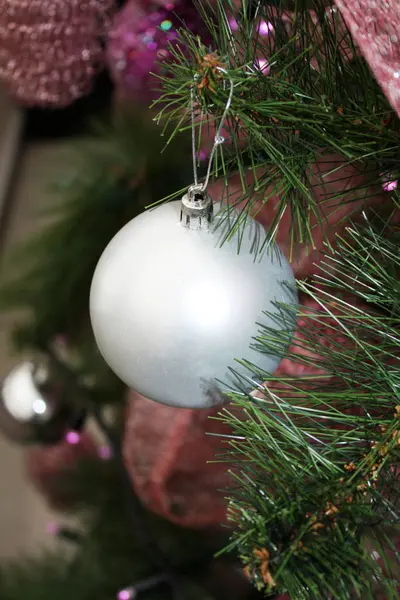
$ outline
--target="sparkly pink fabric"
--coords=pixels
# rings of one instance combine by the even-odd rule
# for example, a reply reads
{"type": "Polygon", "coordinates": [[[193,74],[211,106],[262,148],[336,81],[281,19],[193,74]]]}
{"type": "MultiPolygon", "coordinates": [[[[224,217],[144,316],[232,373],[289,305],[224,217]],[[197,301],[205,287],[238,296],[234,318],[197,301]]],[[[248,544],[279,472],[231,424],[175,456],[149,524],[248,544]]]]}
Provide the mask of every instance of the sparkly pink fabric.
{"type": "Polygon", "coordinates": [[[96,446],[91,437],[86,431],[80,435],[80,442],[77,444],[69,444],[65,440],[53,446],[39,446],[28,449],[25,455],[25,465],[28,477],[31,482],[35,487],[44,497],[51,508],[61,510],[69,507],[73,504],[75,499],[68,492],[63,485],[62,489],[59,484],[68,469],[74,466],[78,460],[97,456],[96,446]]]}
{"type": "MultiPolygon", "coordinates": [[[[372,206],[382,206],[388,198],[379,186],[368,187],[368,174],[363,174],[355,165],[348,162],[345,157],[338,154],[323,155],[311,166],[309,174],[311,191],[316,205],[316,213],[309,216],[314,244],[298,244],[294,257],[291,242],[291,234],[293,218],[288,206],[279,222],[276,237],[277,242],[291,264],[296,278],[303,279],[314,274],[323,257],[325,236],[327,235],[331,244],[335,244],[336,234],[343,235],[350,216],[355,221],[360,218],[362,209],[372,206]],[[325,220],[325,232],[318,224],[318,220],[325,220]]],[[[230,178],[228,192],[223,181],[219,180],[209,186],[210,195],[216,202],[229,200],[232,205],[237,205],[243,193],[241,175],[235,175],[230,178]]],[[[263,205],[262,197],[268,196],[269,189],[263,191],[259,201],[255,198],[253,214],[267,229],[275,217],[280,205],[279,196],[271,196],[267,203],[263,205]]],[[[254,184],[253,172],[248,171],[245,182],[249,185],[254,184]]]]}
{"type": "Polygon", "coordinates": [[[361,51],[369,64],[385,94],[396,111],[400,116],[400,0],[334,0],[361,51]]]}
{"type": "Polygon", "coordinates": [[[91,92],[94,75],[104,66],[104,55],[101,40],[109,26],[115,0],[0,0],[0,80],[18,102],[28,106],[51,107],[64,107],[91,92]]]}
{"type": "MultiPolygon", "coordinates": [[[[289,351],[307,361],[311,360],[313,364],[303,364],[288,358],[283,359],[274,374],[277,377],[294,377],[298,378],[309,376],[324,377],[323,384],[327,386],[334,376],[329,370],[329,363],[325,363],[324,359],[309,347],[309,339],[304,332],[312,331],[316,349],[320,346],[333,349],[351,347],[351,342],[338,327],[337,320],[343,317],[349,318],[349,311],[345,309],[338,303],[329,303],[329,311],[316,300],[305,295],[300,297],[300,306],[297,326],[289,351]]],[[[368,312],[368,306],[360,301],[356,297],[348,295],[343,297],[347,304],[368,312]]],[[[323,301],[323,295],[320,300],[323,301]]]]}
{"type": "Polygon", "coordinates": [[[217,415],[220,409],[204,410],[180,409],[158,404],[131,390],[128,393],[128,404],[123,448],[125,463],[137,494],[149,509],[175,523],[187,527],[195,528],[216,527],[226,520],[226,509],[223,490],[231,483],[225,464],[207,462],[215,460],[216,455],[223,453],[226,446],[222,438],[211,434],[223,435],[229,433],[228,428],[218,421],[208,418],[217,415]]]}
{"type": "MultiPolygon", "coordinates": [[[[109,32],[107,47],[107,62],[112,76],[117,88],[117,100],[148,103],[159,95],[161,86],[160,82],[153,74],[164,76],[163,63],[173,60],[173,55],[170,50],[169,45],[177,46],[177,29],[185,25],[194,33],[199,33],[203,29],[198,11],[191,0],[160,0],[156,2],[147,2],[139,0],[128,0],[116,17],[109,32]]],[[[184,51],[183,45],[179,44],[180,51],[184,51]]]]}

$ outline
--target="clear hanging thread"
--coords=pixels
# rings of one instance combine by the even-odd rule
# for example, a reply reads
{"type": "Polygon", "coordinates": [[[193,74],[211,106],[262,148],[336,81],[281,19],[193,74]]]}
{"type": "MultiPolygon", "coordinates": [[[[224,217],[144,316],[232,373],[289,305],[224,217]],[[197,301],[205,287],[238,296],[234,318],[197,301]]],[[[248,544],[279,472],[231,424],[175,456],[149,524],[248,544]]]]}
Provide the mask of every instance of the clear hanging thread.
{"type": "Polygon", "coordinates": [[[195,107],[195,82],[191,88],[191,114],[192,136],[193,182],[188,191],[182,198],[181,213],[181,222],[183,226],[192,229],[208,229],[213,217],[213,205],[212,200],[207,191],[214,159],[218,147],[224,143],[225,139],[222,135],[222,130],[229,110],[232,102],[234,87],[233,80],[229,78],[226,70],[220,67],[217,69],[226,76],[230,84],[230,91],[220,123],[214,138],[214,143],[210,154],[205,178],[203,183],[199,183],[197,169],[195,120],[196,116],[195,107]]]}

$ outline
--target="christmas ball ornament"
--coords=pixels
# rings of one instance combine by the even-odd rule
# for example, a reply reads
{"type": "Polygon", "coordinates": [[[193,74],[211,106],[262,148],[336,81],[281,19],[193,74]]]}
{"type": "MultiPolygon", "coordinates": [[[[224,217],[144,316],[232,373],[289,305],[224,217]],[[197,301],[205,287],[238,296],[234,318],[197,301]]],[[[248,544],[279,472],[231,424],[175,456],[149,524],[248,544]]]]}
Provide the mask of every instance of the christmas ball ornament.
{"type": "Polygon", "coordinates": [[[221,211],[213,217],[213,206],[208,195],[198,193],[195,185],[182,200],[164,204],[133,219],[114,237],[100,259],[93,278],[90,297],[91,320],[98,347],[109,366],[126,384],[152,400],[178,407],[205,408],[221,402],[227,387],[238,384],[235,372],[248,379],[250,390],[255,384],[252,371],[234,359],[252,364],[269,373],[274,371],[281,357],[263,354],[253,347],[254,338],[262,334],[262,325],[278,327],[264,311],[275,311],[274,302],[297,303],[292,270],[277,246],[270,245],[262,251],[265,229],[252,218],[234,235],[228,235],[239,213],[221,211]]]}
{"type": "Polygon", "coordinates": [[[177,30],[185,25],[194,33],[201,33],[203,29],[198,11],[192,3],[180,0],[148,3],[143,7],[135,0],[131,0],[122,9],[115,19],[108,37],[107,55],[108,65],[121,97],[147,103],[158,95],[154,88],[159,87],[157,80],[152,74],[163,75],[163,68],[162,63],[173,60],[170,45],[178,45],[178,39],[177,30]]]}
{"type": "Polygon", "coordinates": [[[2,382],[0,397],[0,429],[11,440],[22,443],[56,443],[62,438],[73,416],[73,409],[67,402],[67,389],[54,365],[41,365],[26,361],[14,367],[2,382]]]}
{"type": "Polygon", "coordinates": [[[65,107],[91,92],[95,75],[103,68],[105,61],[105,53],[102,45],[102,41],[110,25],[116,2],[111,0],[3,0],[0,11],[1,15],[0,80],[18,102],[28,106],[49,107],[65,107]]]}

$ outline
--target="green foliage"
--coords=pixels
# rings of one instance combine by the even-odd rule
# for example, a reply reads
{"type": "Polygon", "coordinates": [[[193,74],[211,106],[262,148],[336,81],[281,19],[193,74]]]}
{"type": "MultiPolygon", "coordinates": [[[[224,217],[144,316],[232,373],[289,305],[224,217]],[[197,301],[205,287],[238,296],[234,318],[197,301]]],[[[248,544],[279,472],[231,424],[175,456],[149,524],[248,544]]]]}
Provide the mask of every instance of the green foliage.
{"type": "MultiPolygon", "coordinates": [[[[83,462],[60,479],[60,487],[65,486],[69,495],[73,489],[76,497],[82,501],[74,507],[74,513],[81,516],[84,535],[81,542],[71,553],[62,548],[57,553],[45,552],[31,558],[20,559],[10,564],[3,564],[0,568],[0,597],[4,600],[18,600],[22,597],[31,600],[93,600],[113,600],[120,589],[155,574],[159,574],[155,554],[153,563],[145,553],[138,533],[131,525],[130,512],[132,508],[130,498],[126,497],[122,479],[115,461],[106,462],[97,460],[92,462],[83,462]]],[[[159,545],[187,580],[184,587],[187,600],[209,600],[213,597],[207,591],[201,579],[206,573],[214,552],[221,543],[221,536],[187,530],[173,525],[141,509],[141,525],[143,532],[150,531],[156,535],[159,545]]],[[[165,585],[146,593],[146,598],[153,600],[165,600],[169,593],[165,585]]]]}
{"type": "MultiPolygon", "coordinates": [[[[292,245],[311,240],[314,235],[310,224],[313,217],[316,227],[323,225],[321,210],[311,186],[310,165],[330,154],[331,167],[326,168],[337,182],[336,190],[326,192],[323,205],[333,198],[339,203],[344,193],[339,184],[349,163],[368,176],[363,184],[356,184],[349,199],[357,199],[362,187],[380,184],[382,175],[389,174],[396,177],[399,172],[399,123],[369,69],[357,51],[338,11],[327,12],[327,2],[320,0],[291,2],[294,13],[289,16],[281,11],[288,3],[278,1],[274,3],[242,1],[239,8],[232,0],[198,4],[213,38],[209,48],[186,29],[180,33],[186,52],[175,50],[169,76],[163,79],[164,92],[158,119],[175,124],[175,132],[187,128],[184,110],[189,111],[191,86],[195,86],[200,113],[211,121],[220,116],[225,105],[229,89],[215,65],[206,60],[210,50],[236,86],[227,126],[231,143],[220,148],[214,174],[227,178],[232,173],[239,172],[243,185],[243,194],[236,202],[244,202],[246,213],[254,211],[256,199],[266,205],[276,194],[279,198],[276,220],[271,221],[269,234],[274,237],[277,223],[288,208],[293,216],[292,245]],[[268,36],[257,33],[260,20],[268,22],[273,30],[268,36]],[[270,73],[266,76],[256,65],[258,59],[268,59],[270,73]],[[254,178],[253,183],[245,183],[245,177],[250,169],[254,178]],[[232,30],[231,19],[233,15],[237,19],[238,31],[232,30]]],[[[206,128],[204,124],[198,128],[199,144],[206,128]]]]}
{"type": "MultiPolygon", "coordinates": [[[[210,126],[223,112],[229,92],[216,66],[225,67],[236,88],[226,128],[231,141],[218,149],[214,172],[216,176],[241,175],[243,214],[278,199],[276,217],[271,221],[269,233],[273,238],[281,218],[289,210],[293,217],[291,246],[313,240],[313,227],[325,227],[325,203],[333,212],[344,198],[340,183],[351,164],[365,179],[346,194],[346,202],[368,196],[386,178],[399,178],[399,122],[354,45],[338,12],[326,12],[326,1],[260,2],[220,0],[199,6],[213,38],[209,48],[187,30],[180,32],[187,54],[175,49],[169,75],[161,80],[164,87],[158,120],[165,122],[164,141],[154,125],[141,117],[117,124],[111,133],[100,132],[99,142],[85,151],[77,178],[61,190],[66,200],[51,209],[52,224],[17,257],[21,271],[0,290],[0,309],[28,308],[28,319],[15,331],[18,344],[43,349],[61,332],[83,346],[105,400],[114,395],[100,382],[104,365],[97,360],[88,329],[87,303],[91,278],[99,256],[121,226],[151,204],[177,195],[191,181],[189,152],[187,144],[174,143],[176,134],[189,131],[190,87],[194,84],[202,122],[197,129],[199,147],[210,126]],[[337,180],[319,203],[311,184],[311,165],[329,155],[329,176],[337,180]],[[263,37],[256,31],[260,19],[272,24],[273,34],[263,37]],[[282,7],[288,5],[295,11],[288,28],[282,18],[282,7]],[[266,76],[255,64],[259,58],[266,58],[272,71],[266,76]],[[229,25],[232,14],[237,18],[238,32],[229,25]],[[249,172],[255,181],[245,183],[249,172]]],[[[303,298],[312,298],[324,311],[277,307],[281,330],[263,328],[253,345],[261,352],[274,354],[288,348],[293,324],[297,321],[297,333],[286,358],[313,369],[313,376],[277,378],[249,364],[249,376],[262,383],[251,397],[239,375],[237,389],[230,394],[242,418],[232,409],[224,408],[221,418],[234,429],[227,460],[234,463],[238,487],[231,492],[230,515],[237,528],[229,548],[238,550],[256,587],[267,595],[288,592],[292,600],[375,598],[379,587],[388,599],[397,598],[399,554],[392,542],[398,526],[399,398],[399,231],[376,219],[360,229],[351,226],[335,251],[328,252],[318,280],[298,284],[303,298]],[[319,330],[329,317],[329,344],[319,330]],[[380,554],[384,566],[377,565],[372,549],[380,554]],[[367,305],[360,306],[348,297],[349,293],[367,305]]],[[[118,490],[121,483],[111,464],[91,465],[89,474],[59,483],[77,489],[86,534],[73,559],[48,555],[0,569],[0,597],[6,600],[29,599],[85,600],[113,598],[121,586],[155,573],[129,526],[129,503],[118,490]]],[[[179,563],[205,564],[218,544],[181,530],[143,513],[161,545],[179,563]]],[[[207,593],[195,586],[187,596],[205,600],[207,593]]]]}
{"type": "MultiPolygon", "coordinates": [[[[398,355],[400,315],[398,300],[398,276],[400,265],[397,227],[389,227],[378,218],[359,229],[348,227],[349,238],[339,240],[337,252],[327,255],[323,265],[324,273],[313,283],[298,283],[303,298],[313,299],[317,308],[298,309],[296,335],[286,356],[295,363],[313,368],[310,375],[278,377],[252,369],[265,383],[259,386],[257,399],[239,390],[231,394],[234,404],[242,410],[246,419],[227,409],[223,410],[221,418],[233,427],[230,459],[237,465],[238,489],[231,495],[230,514],[237,527],[231,547],[238,548],[257,586],[267,591],[286,591],[295,599],[333,598],[337,599],[374,598],[378,586],[387,598],[396,598],[400,566],[400,554],[394,545],[399,526],[400,399],[399,394],[400,360],[398,355]],[[385,563],[380,567],[372,555],[374,549],[385,563]]],[[[264,327],[256,343],[260,352],[280,352],[290,341],[289,326],[296,317],[295,310],[280,306],[281,332],[264,327]]]]}
{"type": "Polygon", "coordinates": [[[146,206],[182,189],[190,180],[184,165],[190,166],[185,138],[178,140],[169,153],[162,153],[164,143],[157,128],[147,115],[136,114],[119,118],[112,126],[99,128],[92,140],[83,146],[80,153],[76,176],[59,186],[52,205],[45,212],[46,226],[15,253],[14,259],[8,265],[10,274],[2,285],[0,292],[0,311],[21,308],[29,310],[27,320],[18,326],[16,333],[17,345],[35,348],[46,347],[58,334],[67,334],[70,339],[84,338],[88,331],[88,302],[91,279],[98,260],[109,241],[124,224],[144,210],[146,206]]]}
{"type": "MultiPolygon", "coordinates": [[[[267,594],[287,592],[294,600],[374,598],[378,586],[387,598],[397,598],[399,554],[393,544],[393,529],[399,525],[397,467],[399,460],[399,382],[398,237],[397,229],[367,222],[362,230],[351,227],[323,265],[323,274],[317,281],[298,284],[303,298],[313,299],[319,311],[278,305],[277,313],[268,315],[281,329],[263,327],[253,346],[263,353],[286,353],[296,321],[298,333],[285,357],[313,370],[308,377],[275,377],[250,364],[247,381],[238,375],[237,389],[230,394],[236,410],[223,409],[221,418],[234,429],[227,460],[234,463],[238,487],[232,492],[230,515],[237,528],[230,548],[237,547],[255,585],[267,594]],[[256,395],[246,392],[248,380],[260,381],[256,395]],[[383,566],[377,565],[371,547],[381,555],[383,566]],[[320,330],[329,318],[329,333],[320,330]],[[354,299],[368,303],[360,307],[354,299]]],[[[210,48],[186,30],[180,33],[187,52],[177,51],[169,72],[175,77],[163,79],[164,94],[160,101],[159,118],[179,132],[187,127],[182,109],[190,109],[190,87],[195,89],[199,113],[210,122],[218,120],[225,106],[229,89],[218,67],[224,68],[236,86],[227,124],[231,143],[220,148],[214,174],[226,178],[239,172],[242,183],[242,214],[278,200],[276,215],[270,222],[269,236],[274,237],[280,220],[288,210],[292,216],[291,245],[312,241],[314,227],[326,232],[329,213],[345,200],[342,181],[350,164],[363,177],[346,192],[345,202],[368,197],[382,185],[382,178],[399,178],[399,122],[351,38],[338,10],[326,10],[330,3],[320,0],[290,2],[291,14],[284,12],[288,2],[232,2],[203,3],[202,11],[212,37],[210,48]],[[319,200],[311,179],[312,164],[322,160],[331,161],[327,175],[334,183],[319,200]],[[270,35],[261,35],[257,28],[261,20],[271,25],[270,35]],[[257,59],[267,59],[270,69],[268,76],[257,67],[257,59]],[[245,176],[251,171],[253,183],[245,176]]],[[[204,137],[204,126],[198,125],[198,145],[204,137]]]]}

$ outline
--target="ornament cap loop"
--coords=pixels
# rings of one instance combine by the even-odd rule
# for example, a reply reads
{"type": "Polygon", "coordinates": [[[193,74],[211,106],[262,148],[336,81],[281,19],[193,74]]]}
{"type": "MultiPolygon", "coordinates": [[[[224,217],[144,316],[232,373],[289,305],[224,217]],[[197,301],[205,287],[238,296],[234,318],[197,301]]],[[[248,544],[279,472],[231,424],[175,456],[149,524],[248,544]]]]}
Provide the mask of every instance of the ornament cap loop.
{"type": "Polygon", "coordinates": [[[184,195],[181,202],[181,224],[185,227],[194,230],[202,229],[204,230],[208,230],[213,218],[213,202],[206,190],[204,190],[202,185],[198,184],[199,185],[192,185],[188,190],[187,194],[184,195]]]}

